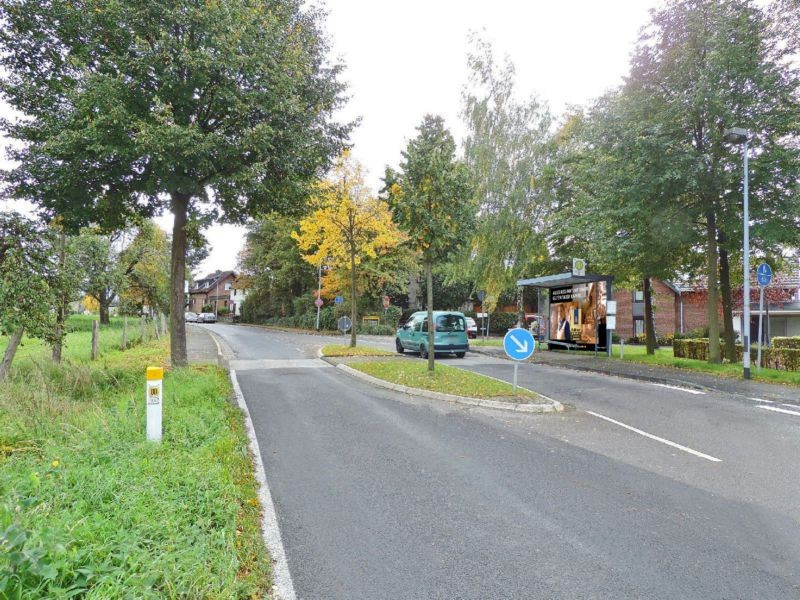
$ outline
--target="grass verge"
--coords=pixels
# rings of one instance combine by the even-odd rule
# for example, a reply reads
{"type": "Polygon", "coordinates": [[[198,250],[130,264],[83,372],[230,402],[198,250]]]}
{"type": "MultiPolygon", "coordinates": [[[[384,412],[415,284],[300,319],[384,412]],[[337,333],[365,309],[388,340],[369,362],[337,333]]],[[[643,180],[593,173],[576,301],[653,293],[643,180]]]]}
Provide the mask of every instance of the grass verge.
{"type": "Polygon", "coordinates": [[[535,401],[540,398],[537,394],[518,388],[516,396],[513,395],[512,385],[479,374],[442,364],[437,364],[432,374],[427,369],[427,361],[419,361],[398,359],[391,361],[351,362],[348,366],[374,377],[396,384],[438,392],[474,398],[497,398],[528,401],[535,401]]]}
{"type": "Polygon", "coordinates": [[[323,347],[322,352],[323,356],[330,357],[343,357],[366,356],[391,356],[395,353],[375,348],[360,346],[353,348],[346,345],[341,345],[331,344],[323,347]]]}
{"type": "Polygon", "coordinates": [[[469,341],[470,346],[489,347],[503,347],[503,340],[499,338],[491,338],[485,339],[479,338],[477,339],[473,339],[469,341]]]}
{"type": "MultiPolygon", "coordinates": [[[[645,364],[664,366],[701,372],[728,378],[742,378],[742,365],[738,363],[728,363],[712,364],[705,361],[674,357],[672,347],[659,348],[654,355],[646,355],[646,346],[625,344],[623,360],[645,364]]],[[[757,372],[754,365],[751,369],[751,376],[752,380],[771,383],[800,386],[800,371],[786,371],[764,368],[757,372]]],[[[620,359],[620,346],[615,344],[612,350],[612,357],[620,359]]]]}
{"type": "MultiPolygon", "coordinates": [[[[122,352],[113,350],[94,363],[67,360],[63,365],[52,365],[47,348],[18,362],[10,380],[0,386],[0,598],[82,597],[193,598],[245,598],[265,596],[269,582],[269,563],[260,532],[260,506],[240,411],[229,402],[230,385],[225,372],[209,365],[166,372],[164,384],[164,438],[160,444],[145,441],[144,371],[147,365],[165,365],[168,361],[168,341],[163,339],[122,352]]],[[[75,333],[69,334],[67,348],[75,345],[75,333]]]]}

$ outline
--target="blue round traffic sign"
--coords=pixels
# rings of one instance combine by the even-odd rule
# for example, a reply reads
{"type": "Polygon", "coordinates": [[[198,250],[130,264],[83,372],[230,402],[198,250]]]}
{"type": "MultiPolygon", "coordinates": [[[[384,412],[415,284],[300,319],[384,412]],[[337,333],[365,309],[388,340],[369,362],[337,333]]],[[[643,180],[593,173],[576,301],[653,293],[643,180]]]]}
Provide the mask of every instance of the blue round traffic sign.
{"type": "Polygon", "coordinates": [[[534,352],[536,343],[534,337],[527,329],[519,328],[509,330],[506,334],[503,341],[503,346],[506,353],[511,359],[521,361],[530,358],[534,352]]]}
{"type": "Polygon", "coordinates": [[[759,285],[763,287],[768,286],[771,282],[773,273],[771,268],[769,264],[765,263],[760,263],[757,268],[757,280],[759,285]]]}

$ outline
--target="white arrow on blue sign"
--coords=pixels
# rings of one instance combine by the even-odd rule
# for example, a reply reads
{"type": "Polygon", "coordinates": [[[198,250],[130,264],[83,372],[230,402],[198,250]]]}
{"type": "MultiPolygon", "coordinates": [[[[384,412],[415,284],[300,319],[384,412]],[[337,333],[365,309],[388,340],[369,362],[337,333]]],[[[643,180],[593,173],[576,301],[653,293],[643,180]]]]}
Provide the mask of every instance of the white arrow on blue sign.
{"type": "Polygon", "coordinates": [[[760,263],[757,268],[757,280],[759,285],[763,287],[767,286],[771,283],[772,277],[772,270],[769,264],[765,263],[760,263]]]}
{"type": "Polygon", "coordinates": [[[536,343],[534,338],[530,332],[526,329],[519,328],[509,330],[506,334],[503,341],[503,346],[506,353],[511,359],[521,361],[530,358],[534,352],[536,343]]]}

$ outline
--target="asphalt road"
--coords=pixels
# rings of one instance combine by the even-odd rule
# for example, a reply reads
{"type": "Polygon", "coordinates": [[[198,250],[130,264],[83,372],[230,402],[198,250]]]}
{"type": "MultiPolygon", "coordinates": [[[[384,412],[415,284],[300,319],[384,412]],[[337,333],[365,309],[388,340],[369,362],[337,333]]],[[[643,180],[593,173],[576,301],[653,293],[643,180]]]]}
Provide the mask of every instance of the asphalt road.
{"type": "MultiPolygon", "coordinates": [[[[451,599],[800,598],[800,410],[789,407],[742,400],[720,394],[698,394],[637,382],[534,365],[520,365],[520,383],[568,404],[571,409],[560,415],[526,415],[460,408],[373,388],[314,358],[325,338],[221,324],[210,326],[236,352],[232,361],[255,426],[298,598],[397,599],[451,599]]],[[[510,363],[484,356],[446,362],[505,379],[512,375],[510,363]]]]}

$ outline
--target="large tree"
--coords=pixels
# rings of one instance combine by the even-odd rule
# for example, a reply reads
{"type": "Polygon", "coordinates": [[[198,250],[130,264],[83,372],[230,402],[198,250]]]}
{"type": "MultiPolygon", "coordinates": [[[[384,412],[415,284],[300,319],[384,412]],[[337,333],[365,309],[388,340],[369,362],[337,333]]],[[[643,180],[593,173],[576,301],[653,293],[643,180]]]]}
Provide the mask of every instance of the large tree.
{"type": "Polygon", "coordinates": [[[39,224],[13,212],[0,212],[0,334],[8,336],[8,341],[0,367],[0,382],[6,377],[24,333],[34,337],[51,340],[56,332],[54,315],[52,311],[56,298],[54,287],[54,264],[48,232],[39,224]]]}
{"type": "Polygon", "coordinates": [[[340,67],[326,63],[328,45],[320,29],[320,13],[297,0],[217,0],[212,2],[148,0],[0,0],[0,58],[3,97],[25,117],[2,128],[22,145],[12,156],[19,164],[8,176],[15,196],[33,200],[75,227],[95,222],[107,228],[120,228],[133,216],[149,217],[169,209],[173,214],[171,265],[171,352],[174,366],[186,365],[186,341],[183,314],[187,221],[201,213],[236,222],[265,210],[282,210],[294,207],[306,196],[307,185],[340,149],[350,127],[335,123],[331,114],[342,102],[343,86],[337,80],[340,67]]]}
{"type": "Polygon", "coordinates": [[[399,171],[386,167],[384,191],[395,221],[408,236],[410,245],[420,254],[426,272],[428,324],[428,370],[435,370],[435,325],[433,321],[433,266],[443,262],[467,245],[475,218],[474,189],[468,167],[456,158],[454,140],[441,117],[426,115],[417,129],[418,135],[408,143],[399,171]]]}
{"type": "Polygon", "coordinates": [[[551,241],[555,249],[579,239],[581,251],[596,271],[613,273],[618,283],[629,286],[641,286],[644,296],[646,345],[648,354],[653,354],[656,346],[651,288],[651,278],[674,278],[690,260],[693,239],[690,228],[686,227],[681,206],[671,199],[681,191],[682,180],[670,176],[668,168],[672,159],[663,153],[658,132],[650,129],[640,113],[641,108],[617,90],[599,99],[587,113],[573,115],[556,137],[558,146],[566,150],[555,154],[552,183],[567,188],[569,193],[554,194],[558,201],[557,208],[550,217],[551,230],[559,232],[551,241]]]}
{"type": "Polygon", "coordinates": [[[350,346],[355,347],[357,342],[356,335],[358,290],[357,286],[358,276],[357,269],[362,263],[398,246],[402,240],[402,236],[392,220],[391,215],[385,203],[371,196],[365,184],[362,167],[346,151],[337,161],[328,179],[320,181],[315,190],[312,201],[314,211],[300,222],[299,232],[292,232],[305,261],[318,267],[326,263],[336,269],[344,269],[349,273],[352,328],[350,346]]]}
{"type": "Polygon", "coordinates": [[[665,7],[653,12],[651,22],[643,31],[633,57],[631,73],[624,92],[644,109],[641,113],[649,129],[657,134],[662,154],[670,159],[661,174],[683,181],[670,201],[681,208],[684,222],[702,231],[708,285],[709,361],[720,361],[718,305],[721,288],[725,316],[728,356],[733,357],[733,345],[730,258],[738,252],[741,236],[742,152],[730,149],[723,140],[726,128],[743,127],[751,133],[751,213],[754,247],[770,248],[782,244],[797,245],[800,226],[800,202],[797,195],[798,152],[800,76],[791,63],[791,53],[796,46],[786,38],[782,27],[773,27],[764,11],[750,0],[671,0],[665,7]]]}
{"type": "Polygon", "coordinates": [[[509,59],[498,65],[488,42],[475,37],[473,50],[468,54],[470,81],[464,92],[462,113],[467,125],[467,134],[464,141],[464,159],[473,174],[478,208],[476,223],[471,242],[451,270],[457,279],[472,281],[491,298],[497,299],[502,293],[514,288],[517,279],[534,274],[541,266],[541,258],[547,254],[544,232],[544,222],[549,206],[541,185],[550,157],[550,127],[552,121],[547,107],[534,97],[522,101],[517,98],[514,67],[509,59]]]}

